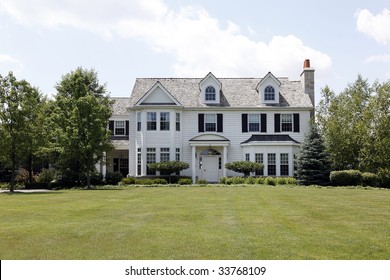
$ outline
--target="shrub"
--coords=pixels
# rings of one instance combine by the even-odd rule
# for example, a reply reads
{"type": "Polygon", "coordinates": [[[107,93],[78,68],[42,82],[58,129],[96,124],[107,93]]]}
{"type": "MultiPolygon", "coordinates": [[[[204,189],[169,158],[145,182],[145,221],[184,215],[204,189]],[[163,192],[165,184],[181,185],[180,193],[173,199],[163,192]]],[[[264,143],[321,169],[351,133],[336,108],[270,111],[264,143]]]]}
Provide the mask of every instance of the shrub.
{"type": "Polygon", "coordinates": [[[135,184],[136,181],[135,178],[131,177],[125,177],[127,178],[123,178],[121,182],[126,185],[135,184]]]}
{"type": "Polygon", "coordinates": [[[362,175],[360,171],[358,170],[344,170],[342,171],[332,171],[330,175],[330,180],[333,186],[356,186],[361,184],[362,182],[362,175]]]}
{"type": "Polygon", "coordinates": [[[153,182],[153,184],[168,184],[167,180],[162,178],[157,178],[152,180],[153,182]]]}
{"type": "Polygon", "coordinates": [[[10,188],[10,184],[8,183],[0,183],[0,190],[8,190],[10,188]]]}
{"type": "Polygon", "coordinates": [[[380,168],[378,171],[377,175],[378,175],[379,186],[385,188],[390,188],[390,168],[380,168]]]}
{"type": "Polygon", "coordinates": [[[55,179],[55,170],[53,169],[42,169],[41,174],[40,172],[37,176],[36,174],[35,181],[38,183],[49,183],[55,179]]]}
{"type": "Polygon", "coordinates": [[[256,178],[256,184],[260,184],[261,185],[265,184],[265,178],[263,177],[260,177],[256,178]]]}
{"type": "Polygon", "coordinates": [[[203,179],[199,179],[198,181],[197,179],[197,184],[202,185],[208,184],[208,182],[207,181],[203,179]]]}
{"type": "Polygon", "coordinates": [[[265,183],[267,185],[275,186],[277,183],[277,179],[273,177],[266,177],[265,180],[264,184],[265,183]]]}
{"type": "Polygon", "coordinates": [[[152,179],[146,178],[142,178],[144,179],[136,179],[135,184],[140,185],[152,185],[154,183],[152,179]]]}
{"type": "Polygon", "coordinates": [[[231,185],[229,184],[236,185],[241,184],[245,184],[245,179],[244,177],[234,176],[236,177],[232,177],[228,178],[227,183],[227,184],[231,185]]]}
{"type": "Polygon", "coordinates": [[[379,179],[377,175],[373,173],[367,172],[365,172],[361,174],[362,176],[362,184],[365,186],[369,186],[373,187],[378,186],[379,182],[379,179]]]}
{"type": "Polygon", "coordinates": [[[291,185],[296,185],[298,183],[296,178],[292,177],[287,177],[286,180],[286,184],[291,185]]]}
{"type": "Polygon", "coordinates": [[[245,179],[245,183],[248,184],[252,185],[255,184],[256,180],[254,177],[248,177],[245,179]]]}
{"type": "Polygon", "coordinates": [[[178,184],[183,185],[191,185],[192,183],[192,179],[188,178],[182,178],[178,180],[178,184]]]}
{"type": "Polygon", "coordinates": [[[228,179],[228,177],[224,176],[226,177],[220,177],[220,181],[219,179],[220,183],[221,184],[226,184],[226,183],[228,179]]]}
{"type": "Polygon", "coordinates": [[[278,177],[280,178],[276,178],[277,185],[286,185],[287,183],[287,178],[283,177],[278,177]]]}
{"type": "Polygon", "coordinates": [[[95,172],[90,175],[90,179],[91,185],[103,185],[103,175],[101,173],[95,172]]]}
{"type": "MultiPolygon", "coordinates": [[[[17,182],[24,183],[29,182],[29,172],[25,169],[20,169],[17,174],[15,180],[17,182]]],[[[34,176],[33,179],[34,181],[34,176]]]]}
{"type": "Polygon", "coordinates": [[[238,173],[243,173],[245,177],[249,176],[251,172],[254,172],[263,170],[264,166],[263,164],[254,162],[246,161],[234,161],[236,162],[227,163],[225,164],[225,168],[234,171],[238,173]]]}
{"type": "Polygon", "coordinates": [[[107,173],[106,176],[106,183],[112,185],[116,185],[122,180],[123,176],[120,172],[116,171],[118,172],[107,173]]]}

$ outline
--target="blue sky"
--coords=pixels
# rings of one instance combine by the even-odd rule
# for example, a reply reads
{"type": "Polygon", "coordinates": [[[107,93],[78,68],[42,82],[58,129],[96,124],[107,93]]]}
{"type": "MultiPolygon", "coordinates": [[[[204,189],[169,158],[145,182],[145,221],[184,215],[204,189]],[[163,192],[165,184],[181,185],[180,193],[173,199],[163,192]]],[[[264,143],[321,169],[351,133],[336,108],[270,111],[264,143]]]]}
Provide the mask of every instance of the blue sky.
{"type": "Polygon", "coordinates": [[[327,84],[332,89],[339,93],[349,83],[353,82],[359,73],[372,82],[377,79],[383,81],[390,79],[390,5],[388,0],[364,1],[353,0],[337,1],[268,1],[242,0],[238,1],[186,0],[55,0],[0,0],[0,75],[6,75],[10,70],[20,79],[25,79],[48,95],[56,94],[54,87],[62,76],[78,67],[93,68],[98,72],[101,83],[106,83],[111,96],[129,96],[136,77],[204,77],[210,70],[218,77],[263,77],[270,71],[277,77],[288,77],[292,80],[299,79],[304,59],[309,58],[316,71],[316,93],[318,102],[320,88],[327,84]]]}

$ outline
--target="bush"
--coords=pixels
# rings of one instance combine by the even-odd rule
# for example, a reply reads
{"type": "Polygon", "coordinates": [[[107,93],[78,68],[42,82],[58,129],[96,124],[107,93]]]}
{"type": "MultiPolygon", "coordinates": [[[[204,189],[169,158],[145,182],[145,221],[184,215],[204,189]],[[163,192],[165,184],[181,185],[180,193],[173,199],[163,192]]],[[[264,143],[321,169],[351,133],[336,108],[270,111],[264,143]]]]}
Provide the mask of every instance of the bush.
{"type": "Polygon", "coordinates": [[[120,172],[116,171],[118,172],[107,173],[106,176],[106,183],[110,185],[116,185],[122,180],[123,176],[120,172]]]}
{"type": "Polygon", "coordinates": [[[135,178],[131,177],[127,177],[125,178],[124,178],[121,180],[122,184],[126,185],[135,184],[136,181],[135,178]]]}
{"type": "Polygon", "coordinates": [[[53,169],[42,169],[41,174],[40,172],[37,176],[36,174],[35,181],[38,183],[49,183],[55,179],[55,170],[53,169]]]}
{"type": "Polygon", "coordinates": [[[263,177],[259,177],[257,178],[256,179],[256,184],[263,185],[265,184],[265,178],[263,177]]]}
{"type": "Polygon", "coordinates": [[[154,184],[153,180],[148,178],[144,178],[142,179],[137,179],[135,180],[135,184],[140,185],[150,185],[154,184]]]}
{"type": "Polygon", "coordinates": [[[91,185],[101,185],[105,184],[103,182],[103,175],[101,173],[95,172],[90,175],[91,185]]]}
{"type": "Polygon", "coordinates": [[[330,175],[330,180],[333,186],[354,186],[361,185],[362,183],[362,175],[360,171],[358,170],[344,170],[342,171],[332,171],[330,175]]]}
{"type": "Polygon", "coordinates": [[[198,179],[196,183],[200,185],[204,185],[209,183],[207,181],[203,179],[199,179],[199,181],[198,179]]]}
{"type": "Polygon", "coordinates": [[[286,185],[287,183],[287,178],[283,177],[276,178],[277,180],[277,185],[286,185]]]}
{"type": "MultiPolygon", "coordinates": [[[[16,182],[25,183],[29,182],[29,172],[25,169],[20,169],[17,174],[15,180],[16,182]]],[[[34,177],[33,175],[33,179],[34,181],[34,177]]]]}
{"type": "Polygon", "coordinates": [[[152,180],[153,182],[153,184],[168,184],[167,180],[162,178],[157,178],[152,180]]]}
{"type": "Polygon", "coordinates": [[[277,184],[277,178],[271,177],[266,177],[264,183],[267,185],[276,186],[277,184]]]}
{"type": "Polygon", "coordinates": [[[228,178],[228,182],[229,186],[231,183],[232,185],[245,184],[245,179],[244,177],[234,176],[236,177],[232,177],[228,178]]]}
{"type": "Polygon", "coordinates": [[[298,182],[296,178],[292,177],[287,177],[286,180],[287,181],[286,184],[291,185],[297,185],[298,182]]]}
{"type": "Polygon", "coordinates": [[[364,186],[368,186],[375,187],[379,185],[379,179],[377,175],[373,173],[367,172],[365,172],[361,174],[362,176],[362,183],[364,186]]]}
{"type": "Polygon", "coordinates": [[[220,181],[219,179],[220,184],[227,184],[226,181],[227,183],[228,177],[220,177],[220,181]]]}
{"type": "Polygon", "coordinates": [[[379,186],[385,188],[390,188],[390,168],[381,168],[378,170],[377,177],[378,175],[379,186]]]}
{"type": "Polygon", "coordinates": [[[256,183],[256,179],[253,177],[247,177],[245,180],[245,184],[249,184],[252,185],[256,183]]]}
{"type": "Polygon", "coordinates": [[[8,190],[10,188],[10,184],[8,183],[0,183],[0,190],[8,190]]]}
{"type": "Polygon", "coordinates": [[[192,179],[188,178],[182,178],[178,180],[178,184],[183,185],[191,185],[192,183],[192,179]]]}

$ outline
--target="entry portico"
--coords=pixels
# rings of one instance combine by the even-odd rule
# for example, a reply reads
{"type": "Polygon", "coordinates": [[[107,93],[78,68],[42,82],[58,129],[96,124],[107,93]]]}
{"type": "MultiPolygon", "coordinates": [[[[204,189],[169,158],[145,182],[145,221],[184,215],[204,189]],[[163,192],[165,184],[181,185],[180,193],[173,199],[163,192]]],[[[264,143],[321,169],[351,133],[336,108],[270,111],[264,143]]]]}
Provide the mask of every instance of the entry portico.
{"type": "Polygon", "coordinates": [[[193,183],[196,183],[197,178],[205,180],[209,182],[218,182],[221,176],[226,176],[226,170],[225,165],[227,162],[227,150],[230,143],[230,140],[225,137],[218,134],[213,134],[202,134],[195,137],[189,140],[189,145],[191,146],[192,156],[191,164],[192,174],[192,179],[193,183]]]}

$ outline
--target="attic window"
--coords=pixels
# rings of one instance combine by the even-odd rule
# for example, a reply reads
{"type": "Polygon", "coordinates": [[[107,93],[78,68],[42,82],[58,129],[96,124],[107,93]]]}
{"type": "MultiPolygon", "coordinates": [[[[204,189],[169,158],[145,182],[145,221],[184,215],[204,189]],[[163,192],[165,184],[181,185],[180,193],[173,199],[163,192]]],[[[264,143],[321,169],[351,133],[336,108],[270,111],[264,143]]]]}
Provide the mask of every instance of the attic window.
{"type": "Polygon", "coordinates": [[[267,101],[274,101],[275,99],[275,91],[273,87],[271,86],[267,86],[264,91],[264,100],[267,101]]]}
{"type": "Polygon", "coordinates": [[[216,101],[216,92],[214,87],[210,86],[209,85],[206,89],[205,94],[205,100],[208,101],[216,101]]]}

